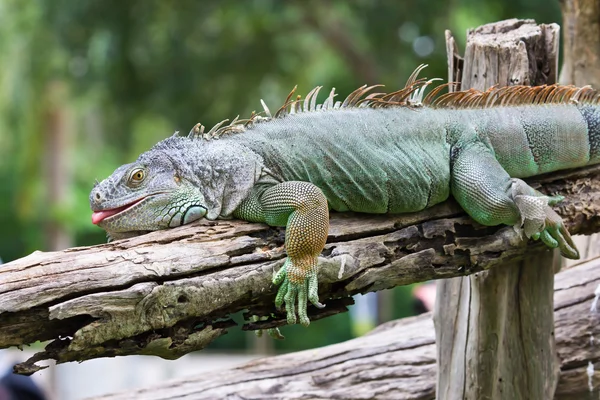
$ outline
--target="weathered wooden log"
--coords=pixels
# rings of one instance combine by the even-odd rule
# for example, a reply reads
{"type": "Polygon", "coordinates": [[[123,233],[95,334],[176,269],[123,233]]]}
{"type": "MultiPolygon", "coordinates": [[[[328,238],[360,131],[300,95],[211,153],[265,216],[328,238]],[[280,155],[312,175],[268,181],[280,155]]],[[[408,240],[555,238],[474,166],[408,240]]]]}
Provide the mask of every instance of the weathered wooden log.
{"type": "MultiPolygon", "coordinates": [[[[363,337],[326,347],[252,361],[239,367],[212,374],[204,374],[133,392],[103,396],[103,400],[142,398],[148,400],[164,400],[174,398],[213,399],[223,398],[250,399],[328,399],[349,400],[359,399],[430,400],[435,399],[436,367],[435,335],[430,313],[421,316],[394,321],[382,325],[363,337]]],[[[596,304],[600,277],[600,258],[556,274],[554,298],[557,348],[561,366],[558,388],[554,398],[558,400],[597,399],[600,392],[600,344],[595,343],[600,334],[600,313],[591,307],[596,304]]]]}
{"type": "MultiPolygon", "coordinates": [[[[271,274],[283,258],[283,231],[262,225],[235,221],[222,221],[217,223],[200,223],[97,246],[47,253],[38,252],[0,267],[0,348],[25,345],[40,340],[53,340],[45,350],[15,369],[21,373],[31,373],[37,370],[36,361],[48,358],[63,362],[131,354],[152,354],[173,359],[204,347],[234,324],[227,316],[244,309],[250,314],[271,316],[269,320],[245,325],[244,330],[285,325],[285,315],[272,307],[276,289],[271,283],[271,274]]],[[[341,214],[332,215],[329,241],[321,258],[320,297],[328,305],[324,310],[310,309],[311,318],[315,319],[345,310],[351,295],[427,280],[468,275],[537,251],[547,251],[541,243],[529,243],[510,227],[483,227],[473,222],[451,201],[424,212],[401,216],[341,214]]],[[[567,199],[556,207],[572,233],[588,233],[600,231],[600,165],[539,178],[531,184],[550,193],[562,193],[567,199]]]]}

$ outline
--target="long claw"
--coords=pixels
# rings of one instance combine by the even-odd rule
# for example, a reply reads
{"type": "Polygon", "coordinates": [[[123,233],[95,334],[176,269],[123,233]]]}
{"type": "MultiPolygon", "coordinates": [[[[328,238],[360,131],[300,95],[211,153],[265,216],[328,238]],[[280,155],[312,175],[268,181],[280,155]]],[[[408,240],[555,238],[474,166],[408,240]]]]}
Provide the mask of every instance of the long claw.
{"type": "Polygon", "coordinates": [[[576,260],[580,258],[579,251],[575,248],[577,247],[569,246],[565,246],[560,248],[561,255],[562,255],[567,258],[576,260]]]}
{"type": "Polygon", "coordinates": [[[576,246],[571,237],[565,226],[561,223],[559,228],[559,232],[564,240],[563,245],[559,247],[561,247],[561,254],[568,258],[575,259],[579,259],[580,257],[579,253],[576,246]]]}
{"type": "Polygon", "coordinates": [[[561,223],[557,231],[557,235],[561,238],[559,240],[558,238],[560,251],[563,256],[567,258],[574,259],[579,259],[580,257],[578,250],[565,226],[561,223]]]}
{"type": "Polygon", "coordinates": [[[308,286],[308,300],[316,307],[321,309],[325,307],[325,305],[319,302],[318,293],[318,278],[316,274],[314,274],[309,277],[308,286]]]}
{"type": "Polygon", "coordinates": [[[559,248],[562,255],[567,258],[574,259],[579,259],[579,253],[572,239],[561,218],[550,208],[546,213],[546,228],[544,232],[548,232],[557,244],[555,247],[559,248]]]}

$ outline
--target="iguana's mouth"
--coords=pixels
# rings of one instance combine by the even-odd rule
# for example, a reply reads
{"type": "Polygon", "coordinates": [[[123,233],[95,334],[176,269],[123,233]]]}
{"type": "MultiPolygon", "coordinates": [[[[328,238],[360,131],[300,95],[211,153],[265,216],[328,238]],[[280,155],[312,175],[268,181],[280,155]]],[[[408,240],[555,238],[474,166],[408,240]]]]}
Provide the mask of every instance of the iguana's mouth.
{"type": "Polygon", "coordinates": [[[92,212],[92,223],[96,225],[105,219],[115,215],[131,207],[145,199],[147,197],[143,197],[130,203],[120,207],[112,209],[96,211],[92,212]]]}

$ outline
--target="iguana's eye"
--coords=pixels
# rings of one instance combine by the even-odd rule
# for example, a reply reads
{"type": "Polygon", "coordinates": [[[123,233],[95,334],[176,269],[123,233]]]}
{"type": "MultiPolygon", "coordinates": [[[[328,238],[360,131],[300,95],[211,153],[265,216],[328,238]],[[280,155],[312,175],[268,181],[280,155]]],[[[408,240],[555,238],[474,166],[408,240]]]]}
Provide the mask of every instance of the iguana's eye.
{"type": "Polygon", "coordinates": [[[129,183],[135,185],[140,183],[144,180],[145,176],[145,170],[140,168],[139,168],[132,171],[129,178],[129,183]]]}

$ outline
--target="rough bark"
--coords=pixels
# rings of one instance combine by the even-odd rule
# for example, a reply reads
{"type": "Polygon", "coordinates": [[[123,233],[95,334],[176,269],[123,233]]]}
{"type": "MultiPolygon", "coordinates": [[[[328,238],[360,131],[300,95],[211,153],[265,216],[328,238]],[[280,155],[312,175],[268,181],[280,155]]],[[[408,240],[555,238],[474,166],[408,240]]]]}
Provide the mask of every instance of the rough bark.
{"type": "MultiPolygon", "coordinates": [[[[273,307],[275,288],[271,283],[272,271],[283,261],[283,230],[239,221],[223,221],[216,223],[200,223],[97,246],[47,253],[38,252],[0,267],[0,348],[23,345],[40,340],[53,340],[46,350],[16,369],[23,373],[36,371],[35,361],[52,357],[61,362],[128,354],[154,354],[166,358],[174,358],[201,348],[225,332],[233,323],[227,316],[245,308],[250,314],[274,316],[268,321],[245,325],[244,330],[285,325],[285,315],[273,307]]],[[[315,319],[343,311],[351,295],[427,280],[468,275],[528,254],[547,251],[543,244],[526,241],[510,227],[483,227],[473,222],[451,201],[423,212],[410,215],[388,216],[333,214],[328,242],[321,259],[320,297],[328,305],[323,311],[311,307],[310,315],[315,319]]],[[[600,165],[537,178],[532,185],[550,193],[562,193],[567,199],[556,208],[572,233],[588,233],[600,231],[600,165]]]]}
{"type": "MultiPolygon", "coordinates": [[[[430,313],[419,316],[386,323],[365,336],[345,342],[317,349],[256,360],[239,367],[213,374],[205,374],[138,391],[104,396],[104,400],[139,398],[158,400],[175,398],[212,399],[226,398],[245,399],[331,399],[346,400],[357,399],[434,400],[435,393],[436,364],[435,335],[430,313]]],[[[587,372],[590,361],[600,367],[600,346],[592,340],[600,335],[599,315],[597,311],[589,311],[596,298],[594,294],[600,284],[600,259],[559,273],[556,277],[554,297],[555,303],[556,338],[561,370],[555,400],[596,399],[600,393],[600,373],[592,368],[590,376],[587,372]]]]}
{"type": "MultiPolygon", "coordinates": [[[[500,267],[466,277],[439,281],[435,310],[435,320],[438,362],[438,398],[446,400],[479,399],[548,399],[553,397],[558,379],[559,363],[555,356],[554,328],[552,299],[554,275],[552,251],[541,254],[531,254],[520,260],[508,260],[500,267]]],[[[493,86],[552,84],[556,82],[558,62],[558,28],[556,24],[536,25],[534,21],[513,19],[486,25],[469,31],[462,69],[461,90],[472,88],[483,90],[493,86]]],[[[457,50],[451,35],[446,33],[449,65],[449,79],[458,79],[459,75],[452,69],[456,63],[457,50]]]]}

